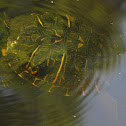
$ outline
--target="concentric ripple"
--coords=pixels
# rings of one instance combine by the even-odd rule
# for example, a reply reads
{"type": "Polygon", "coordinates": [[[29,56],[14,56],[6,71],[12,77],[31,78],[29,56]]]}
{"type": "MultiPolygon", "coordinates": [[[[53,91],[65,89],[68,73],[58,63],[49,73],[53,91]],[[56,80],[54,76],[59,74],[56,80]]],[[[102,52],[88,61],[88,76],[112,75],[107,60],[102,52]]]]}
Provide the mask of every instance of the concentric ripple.
{"type": "Polygon", "coordinates": [[[100,81],[101,77],[104,72],[109,73],[109,71],[114,69],[120,60],[117,55],[125,51],[125,47],[119,32],[118,21],[119,9],[106,2],[98,1],[85,0],[83,1],[76,0],[71,2],[71,1],[62,0],[50,1],[46,0],[42,2],[41,0],[27,1],[7,1],[9,0],[0,2],[0,22],[1,26],[0,31],[0,48],[1,52],[0,57],[0,70],[1,84],[0,91],[1,103],[0,101],[1,112],[0,117],[4,116],[1,124],[12,126],[10,125],[43,126],[82,126],[86,125],[86,117],[87,113],[90,108],[89,102],[99,93],[104,83],[100,81]],[[64,97],[69,96],[71,97],[64,97]]]}

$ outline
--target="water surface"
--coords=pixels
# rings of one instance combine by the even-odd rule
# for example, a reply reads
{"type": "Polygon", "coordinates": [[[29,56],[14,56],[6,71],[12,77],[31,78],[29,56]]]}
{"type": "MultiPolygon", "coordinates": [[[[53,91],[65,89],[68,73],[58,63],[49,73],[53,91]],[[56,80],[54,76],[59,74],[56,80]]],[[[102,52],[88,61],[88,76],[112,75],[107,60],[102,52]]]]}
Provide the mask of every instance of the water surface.
{"type": "MultiPolygon", "coordinates": [[[[124,62],[125,58],[125,11],[124,7],[125,5],[123,1],[113,3],[109,1],[75,0],[60,0],[50,1],[46,0],[42,1],[41,0],[15,1],[4,1],[0,0],[0,22],[1,26],[0,31],[0,48],[1,52],[0,57],[0,83],[1,81],[0,90],[0,95],[1,99],[0,104],[1,109],[0,116],[1,118],[0,123],[3,125],[15,126],[19,125],[34,126],[84,126],[88,125],[92,126],[94,121],[89,117],[93,118],[93,114],[90,114],[94,106],[99,107],[99,101],[109,110],[111,104],[108,103],[112,100],[108,92],[103,93],[107,83],[110,84],[109,80],[113,80],[113,78],[118,78],[119,69],[126,65],[121,63],[124,62]],[[106,100],[107,95],[109,100],[106,100]],[[94,100],[98,98],[101,100],[94,100]]],[[[110,114],[110,119],[114,118],[108,125],[115,125],[115,118],[122,118],[110,114]]],[[[101,124],[96,123],[96,125],[107,123],[103,120],[101,124]]],[[[103,114],[103,118],[101,120],[105,118],[105,114],[101,112],[100,115],[103,114]]],[[[97,119],[99,113],[95,113],[97,119]]],[[[117,109],[113,109],[114,113],[117,109]]],[[[108,89],[112,87],[108,86],[108,89]]]]}

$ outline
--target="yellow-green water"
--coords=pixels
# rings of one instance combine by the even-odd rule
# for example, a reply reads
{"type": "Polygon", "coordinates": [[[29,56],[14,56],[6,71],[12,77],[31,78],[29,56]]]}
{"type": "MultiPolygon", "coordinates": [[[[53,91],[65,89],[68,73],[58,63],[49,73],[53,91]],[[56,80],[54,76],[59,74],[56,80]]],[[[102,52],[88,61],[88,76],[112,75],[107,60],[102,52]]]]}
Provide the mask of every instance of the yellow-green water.
{"type": "Polygon", "coordinates": [[[92,99],[101,91],[104,86],[104,81],[100,81],[101,77],[104,73],[108,73],[115,70],[116,68],[120,66],[122,59],[117,55],[125,53],[125,45],[122,36],[122,30],[120,27],[120,22],[123,11],[120,9],[122,2],[114,4],[109,1],[106,2],[101,0],[97,1],[85,0],[68,0],[70,1],[62,0],[49,1],[47,0],[43,1],[37,0],[29,1],[4,1],[0,0],[0,48],[1,52],[0,57],[0,75],[1,83],[0,94],[1,100],[0,104],[1,110],[0,117],[2,118],[0,122],[3,125],[15,126],[19,125],[30,126],[30,125],[37,126],[86,126],[88,110],[91,108],[90,103],[92,99]]]}

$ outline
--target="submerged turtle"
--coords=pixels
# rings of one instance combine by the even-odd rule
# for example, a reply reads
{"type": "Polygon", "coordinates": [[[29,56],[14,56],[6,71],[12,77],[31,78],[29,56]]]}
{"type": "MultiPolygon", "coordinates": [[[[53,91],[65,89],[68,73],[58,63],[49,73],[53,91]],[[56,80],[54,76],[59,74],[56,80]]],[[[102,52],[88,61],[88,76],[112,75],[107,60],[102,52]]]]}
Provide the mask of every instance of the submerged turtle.
{"type": "Polygon", "coordinates": [[[103,49],[105,38],[106,40],[107,33],[98,32],[94,27],[88,26],[82,21],[78,18],[74,18],[67,16],[69,15],[64,16],[58,15],[51,13],[47,12],[43,14],[38,14],[34,13],[25,15],[21,15],[11,19],[8,26],[10,35],[7,41],[7,50],[8,64],[11,68],[19,77],[25,81],[33,84],[34,86],[39,87],[45,84],[51,86],[48,90],[49,93],[56,88],[53,87],[61,87],[65,89],[67,88],[67,93],[65,94],[69,96],[68,91],[74,89],[81,83],[81,89],[84,95],[84,91],[87,87],[89,83],[83,81],[88,72],[90,74],[88,79],[93,77],[94,72],[92,67],[95,65],[90,65],[90,72],[89,69],[88,60],[89,56],[95,56],[95,57],[103,55],[104,50],[103,49]]]}
{"type": "Polygon", "coordinates": [[[27,15],[22,15],[18,17],[15,17],[10,23],[10,35],[8,39],[7,46],[7,52],[10,53],[14,53],[18,56],[19,54],[19,58],[22,58],[26,61],[21,61],[21,63],[29,62],[32,66],[36,66],[40,64],[44,61],[50,58],[56,60],[54,59],[58,58],[58,55],[65,53],[65,44],[63,43],[64,41],[64,27],[65,25],[62,18],[57,21],[58,20],[56,19],[60,17],[56,17],[53,15],[47,13],[43,16],[35,14],[27,15]],[[58,42],[61,42],[61,41],[63,42],[59,44],[58,42]],[[37,56],[32,56],[35,54],[37,56]],[[58,43],[58,47],[56,44],[58,43]],[[29,58],[30,55],[30,60],[29,58]]]}

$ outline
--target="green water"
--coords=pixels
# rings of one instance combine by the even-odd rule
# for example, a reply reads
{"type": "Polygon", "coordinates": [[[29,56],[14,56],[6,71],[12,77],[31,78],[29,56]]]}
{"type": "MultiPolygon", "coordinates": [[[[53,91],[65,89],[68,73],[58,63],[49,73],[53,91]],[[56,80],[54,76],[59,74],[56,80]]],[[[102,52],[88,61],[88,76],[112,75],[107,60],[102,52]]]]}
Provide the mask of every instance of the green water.
{"type": "Polygon", "coordinates": [[[4,1],[0,0],[0,48],[1,52],[0,57],[0,75],[1,83],[0,94],[1,100],[0,105],[1,109],[0,116],[1,118],[0,123],[4,126],[14,126],[21,125],[31,126],[29,125],[38,126],[82,126],[86,125],[86,116],[90,106],[89,104],[92,98],[98,94],[104,85],[104,82],[98,83],[103,72],[109,72],[119,66],[115,65],[122,59],[117,60],[117,54],[126,52],[125,51],[123,40],[120,36],[120,30],[119,23],[122,11],[119,8],[119,4],[115,5],[109,2],[85,0],[81,1],[72,0],[72,1],[59,0],[51,1],[46,0],[44,1],[37,0],[31,1],[17,1],[4,1]],[[83,102],[83,107],[79,105],[83,102]],[[82,115],[86,115],[83,120],[82,115]]]}

